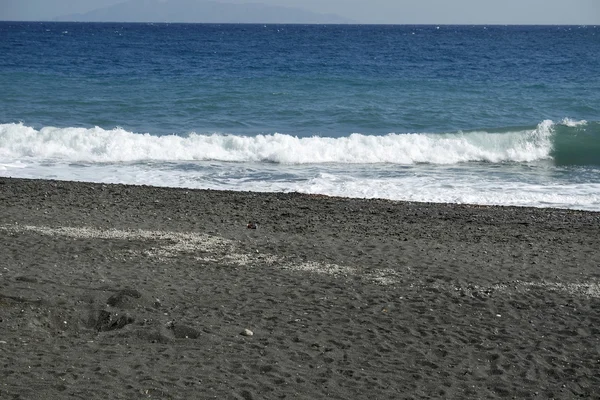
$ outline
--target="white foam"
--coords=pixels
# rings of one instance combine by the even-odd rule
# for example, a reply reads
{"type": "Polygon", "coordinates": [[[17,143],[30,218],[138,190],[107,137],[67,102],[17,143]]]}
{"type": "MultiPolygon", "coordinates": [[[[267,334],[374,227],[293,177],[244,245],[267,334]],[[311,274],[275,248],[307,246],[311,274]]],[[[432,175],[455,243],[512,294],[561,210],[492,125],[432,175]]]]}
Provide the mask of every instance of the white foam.
{"type": "Polygon", "coordinates": [[[568,118],[564,118],[561,122],[561,124],[566,126],[569,127],[575,127],[588,125],[586,120],[579,120],[579,121],[568,118]]]}
{"type": "Polygon", "coordinates": [[[301,182],[295,185],[294,191],[306,193],[323,193],[335,196],[365,198],[381,198],[406,201],[447,203],[567,208],[600,211],[600,183],[558,183],[542,184],[543,176],[529,182],[512,180],[505,177],[496,179],[492,176],[479,173],[472,168],[454,169],[447,171],[438,168],[434,171],[421,170],[401,176],[388,178],[366,177],[354,177],[347,175],[330,176],[325,174],[317,176],[305,183],[301,182]]]}
{"type": "Polygon", "coordinates": [[[473,161],[499,162],[510,161],[522,162],[549,158],[551,149],[552,121],[543,121],[536,129],[503,133],[476,132],[437,134],[420,133],[376,135],[354,134],[340,138],[318,137],[298,137],[277,133],[270,135],[242,136],[215,134],[204,135],[200,134],[159,136],[129,132],[120,128],[105,130],[101,128],[67,128],[45,127],[39,130],[20,124],[0,124],[0,158],[19,160],[33,159],[71,162],[104,163],[111,162],[209,160],[241,162],[272,162],[286,164],[315,164],[330,163],[363,164],[386,163],[408,165],[417,163],[450,164],[473,161]]]}
{"type": "Polygon", "coordinates": [[[18,161],[11,163],[4,163],[0,162],[0,170],[16,169],[20,169],[28,167],[27,166],[25,163],[18,161]]]}

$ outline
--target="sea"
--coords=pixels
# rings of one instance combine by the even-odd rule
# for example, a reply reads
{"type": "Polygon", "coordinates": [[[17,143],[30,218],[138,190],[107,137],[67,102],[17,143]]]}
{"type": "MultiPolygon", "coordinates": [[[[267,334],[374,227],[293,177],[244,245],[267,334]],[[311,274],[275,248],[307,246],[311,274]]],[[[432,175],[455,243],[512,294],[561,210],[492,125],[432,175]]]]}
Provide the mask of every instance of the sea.
{"type": "Polygon", "coordinates": [[[0,176],[242,191],[295,192],[359,198],[379,198],[404,201],[539,207],[600,211],[600,26],[301,25],[118,23],[0,22],[0,176]]]}

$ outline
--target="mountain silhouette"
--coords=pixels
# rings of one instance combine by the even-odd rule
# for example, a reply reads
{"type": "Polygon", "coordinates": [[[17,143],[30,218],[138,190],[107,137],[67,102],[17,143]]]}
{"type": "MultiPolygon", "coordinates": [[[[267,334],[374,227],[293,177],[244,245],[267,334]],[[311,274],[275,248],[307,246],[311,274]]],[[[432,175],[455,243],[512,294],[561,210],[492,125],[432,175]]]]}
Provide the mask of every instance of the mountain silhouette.
{"type": "Polygon", "coordinates": [[[130,0],[111,6],[97,9],[86,13],[65,15],[55,18],[56,21],[107,22],[171,22],[194,23],[291,23],[322,24],[351,23],[354,22],[333,14],[320,14],[297,8],[273,6],[257,3],[246,3],[242,4],[224,3],[207,0],[130,0]]]}

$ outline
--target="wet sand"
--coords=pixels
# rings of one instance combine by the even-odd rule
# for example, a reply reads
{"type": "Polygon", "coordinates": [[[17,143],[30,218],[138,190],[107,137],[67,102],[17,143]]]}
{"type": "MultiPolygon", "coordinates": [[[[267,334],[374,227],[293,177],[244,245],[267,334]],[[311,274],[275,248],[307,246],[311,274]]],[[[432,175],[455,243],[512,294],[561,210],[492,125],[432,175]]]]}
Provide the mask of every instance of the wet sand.
{"type": "Polygon", "coordinates": [[[600,213],[563,210],[413,203],[337,198],[309,195],[211,191],[0,178],[0,398],[32,399],[191,399],[329,399],[600,398],[600,213]],[[248,229],[248,222],[257,222],[257,229],[248,229]]]}

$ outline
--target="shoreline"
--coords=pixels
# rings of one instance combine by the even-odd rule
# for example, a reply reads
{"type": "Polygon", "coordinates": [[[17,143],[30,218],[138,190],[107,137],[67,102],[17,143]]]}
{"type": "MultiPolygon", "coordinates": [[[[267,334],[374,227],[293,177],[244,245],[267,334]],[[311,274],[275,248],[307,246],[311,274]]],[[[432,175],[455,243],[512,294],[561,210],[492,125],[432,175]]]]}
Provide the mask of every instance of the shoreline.
{"type": "Polygon", "coordinates": [[[600,210],[595,210],[580,208],[505,204],[462,203],[427,201],[409,200],[396,199],[380,197],[349,197],[338,195],[334,195],[319,193],[309,193],[294,191],[259,191],[241,190],[201,188],[130,183],[106,183],[82,180],[19,177],[5,176],[0,176],[0,182],[4,181],[45,182],[72,184],[91,185],[110,187],[143,188],[152,188],[179,191],[209,192],[224,193],[241,193],[251,195],[282,195],[305,196],[313,198],[321,198],[345,200],[384,202],[396,203],[410,205],[461,207],[468,208],[485,208],[516,209],[576,212],[595,214],[600,214],[600,210]]]}
{"type": "Polygon", "coordinates": [[[4,255],[0,265],[0,347],[7,360],[0,369],[5,378],[0,394],[28,398],[289,398],[565,398],[596,395],[595,388],[600,387],[600,271],[600,213],[580,210],[401,202],[388,200],[343,198],[292,193],[239,192],[73,182],[0,178],[0,254],[4,255]],[[257,222],[257,229],[247,229],[248,221],[257,222]]]}

